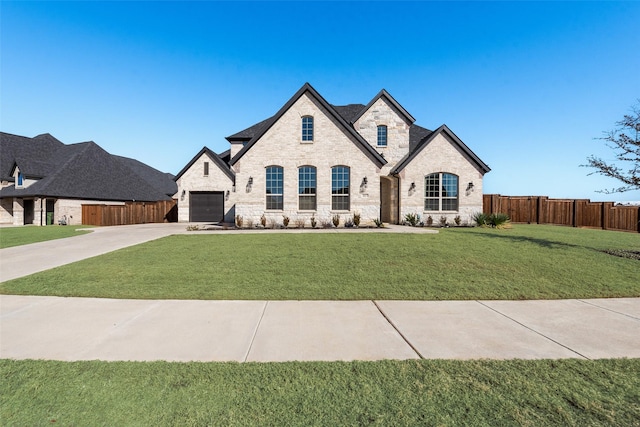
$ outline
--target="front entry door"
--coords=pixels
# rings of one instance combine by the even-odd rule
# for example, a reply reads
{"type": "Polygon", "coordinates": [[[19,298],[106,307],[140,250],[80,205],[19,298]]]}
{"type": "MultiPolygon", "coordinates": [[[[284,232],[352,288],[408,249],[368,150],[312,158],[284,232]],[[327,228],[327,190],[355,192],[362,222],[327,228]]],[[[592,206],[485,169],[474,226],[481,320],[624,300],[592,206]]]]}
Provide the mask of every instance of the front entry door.
{"type": "Polygon", "coordinates": [[[35,218],[34,215],[34,200],[25,200],[23,201],[24,211],[24,225],[29,225],[33,224],[35,218]]]}

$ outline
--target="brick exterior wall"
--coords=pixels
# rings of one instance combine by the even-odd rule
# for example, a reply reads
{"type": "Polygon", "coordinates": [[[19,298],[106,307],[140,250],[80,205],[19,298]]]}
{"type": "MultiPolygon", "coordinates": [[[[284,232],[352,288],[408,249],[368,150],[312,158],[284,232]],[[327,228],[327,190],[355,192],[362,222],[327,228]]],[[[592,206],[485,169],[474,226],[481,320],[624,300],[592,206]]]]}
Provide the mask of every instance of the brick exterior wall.
{"type": "Polygon", "coordinates": [[[305,93],[291,107],[234,166],[236,173],[237,192],[232,195],[232,199],[236,206],[236,214],[257,224],[263,214],[269,219],[281,225],[283,215],[288,216],[293,223],[296,219],[309,219],[313,214],[319,222],[328,220],[335,214],[339,214],[343,222],[355,212],[360,213],[363,223],[379,217],[380,211],[380,188],[378,170],[375,165],[357,144],[353,137],[347,134],[322,106],[305,93]],[[350,167],[350,211],[332,211],[331,206],[331,167],[340,165],[350,167]],[[298,210],[298,168],[305,165],[314,166],[317,170],[317,210],[313,212],[298,210]],[[266,211],[266,173],[265,168],[273,165],[283,167],[284,205],[282,211],[266,211]],[[314,142],[302,142],[302,116],[312,116],[314,120],[314,142]],[[250,192],[247,185],[250,177],[254,179],[250,192]],[[367,180],[366,188],[361,185],[365,176],[367,180]]]}
{"type": "Polygon", "coordinates": [[[439,222],[440,216],[446,216],[449,224],[453,224],[455,216],[460,215],[462,222],[472,223],[471,216],[477,212],[481,212],[483,207],[482,188],[483,174],[466,155],[457,148],[448,136],[441,133],[422,150],[400,173],[400,192],[401,196],[400,215],[401,222],[407,213],[418,213],[424,221],[431,214],[435,225],[439,222]],[[459,211],[455,212],[429,211],[424,211],[425,189],[425,175],[438,172],[444,172],[454,174],[458,176],[459,211]],[[474,183],[472,191],[467,191],[468,182],[474,183]],[[417,186],[414,191],[408,192],[412,182],[417,186]]]}

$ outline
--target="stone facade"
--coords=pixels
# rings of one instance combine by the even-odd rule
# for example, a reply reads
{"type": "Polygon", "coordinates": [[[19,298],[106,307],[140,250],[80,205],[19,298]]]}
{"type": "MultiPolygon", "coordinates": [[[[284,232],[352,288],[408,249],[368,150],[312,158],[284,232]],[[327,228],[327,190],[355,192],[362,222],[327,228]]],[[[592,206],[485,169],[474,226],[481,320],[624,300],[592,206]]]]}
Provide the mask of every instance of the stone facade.
{"type": "Polygon", "coordinates": [[[380,152],[388,163],[389,169],[409,153],[409,131],[411,124],[398,110],[383,97],[381,97],[354,123],[354,127],[372,147],[380,152]],[[377,145],[377,133],[379,125],[383,125],[387,127],[387,147],[381,147],[377,145]]]}
{"type": "Polygon", "coordinates": [[[237,191],[231,198],[236,207],[236,214],[257,223],[263,214],[269,220],[282,223],[283,216],[287,216],[293,221],[297,219],[310,219],[312,215],[319,221],[328,221],[334,215],[340,215],[343,222],[354,213],[359,213],[364,221],[380,217],[379,193],[380,187],[377,168],[357,144],[350,135],[345,134],[336,120],[316,101],[306,93],[294,103],[291,107],[234,166],[236,175],[237,191]],[[346,166],[350,168],[350,209],[346,211],[335,211],[331,209],[331,174],[333,166],[346,166]],[[316,168],[317,178],[317,209],[313,211],[303,211],[298,208],[298,168],[302,166],[312,166],[316,168]],[[267,166],[279,166],[283,168],[283,210],[266,210],[266,170],[267,166]],[[301,119],[304,115],[314,117],[314,138],[312,142],[302,141],[301,119]],[[249,189],[248,182],[251,177],[253,183],[249,189]],[[368,184],[363,185],[365,177],[368,184]]]}
{"type": "Polygon", "coordinates": [[[282,223],[285,215],[293,225],[303,220],[307,226],[312,216],[318,223],[329,222],[334,215],[340,215],[342,224],[356,213],[360,214],[362,225],[378,219],[391,223],[402,223],[407,213],[416,213],[426,219],[430,214],[436,223],[444,215],[451,224],[456,216],[468,223],[472,214],[482,210],[482,178],[489,168],[443,125],[436,132],[419,127],[417,135],[424,135],[423,140],[411,142],[411,132],[414,119],[384,90],[356,115],[352,124],[310,86],[306,83],[269,122],[249,128],[229,138],[231,145],[230,169],[235,177],[235,183],[221,170],[205,178],[202,173],[204,158],[196,158],[177,176],[179,221],[189,221],[189,191],[231,191],[225,201],[225,222],[232,222],[235,216],[241,216],[245,225],[258,225],[263,214],[269,225],[282,223]],[[454,211],[425,211],[425,176],[433,173],[448,173],[458,177],[458,209],[454,211]],[[335,165],[349,167],[349,210],[332,210],[332,169],[335,165]],[[312,211],[299,209],[299,169],[302,165],[316,168],[316,209],[312,211]],[[266,171],[269,166],[279,166],[283,172],[283,208],[276,210],[267,209],[266,171]],[[302,141],[302,117],[313,117],[313,141],[302,141]],[[387,146],[378,146],[378,128],[381,124],[387,127],[387,146]]]}

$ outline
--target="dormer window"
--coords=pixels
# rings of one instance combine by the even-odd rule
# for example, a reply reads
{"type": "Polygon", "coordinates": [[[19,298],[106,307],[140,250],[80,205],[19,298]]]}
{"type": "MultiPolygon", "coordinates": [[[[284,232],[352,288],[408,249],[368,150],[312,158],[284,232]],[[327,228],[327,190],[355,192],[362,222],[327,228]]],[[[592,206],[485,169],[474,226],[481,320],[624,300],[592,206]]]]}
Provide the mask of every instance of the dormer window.
{"type": "Polygon", "coordinates": [[[387,126],[383,125],[381,125],[377,127],[377,146],[380,147],[386,147],[387,145],[387,126]]]}
{"type": "Polygon", "coordinates": [[[23,184],[24,178],[22,172],[18,172],[17,182],[17,186],[22,186],[23,184]]]}
{"type": "Polygon", "coordinates": [[[303,116],[302,119],[302,142],[312,142],[314,135],[314,121],[313,117],[309,116],[303,116]]]}

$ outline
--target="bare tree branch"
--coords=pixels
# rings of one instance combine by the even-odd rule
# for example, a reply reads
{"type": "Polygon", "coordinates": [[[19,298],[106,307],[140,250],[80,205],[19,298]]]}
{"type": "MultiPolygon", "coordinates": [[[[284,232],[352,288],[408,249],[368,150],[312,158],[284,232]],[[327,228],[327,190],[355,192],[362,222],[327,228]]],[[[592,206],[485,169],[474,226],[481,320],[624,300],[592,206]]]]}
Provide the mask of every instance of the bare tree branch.
{"type": "Polygon", "coordinates": [[[598,157],[592,155],[587,158],[587,164],[581,166],[594,168],[595,170],[587,175],[598,174],[616,179],[625,185],[617,188],[601,190],[599,192],[610,194],[623,192],[640,189],[640,99],[638,99],[637,104],[631,107],[631,114],[624,115],[623,119],[615,123],[616,127],[614,130],[603,132],[604,136],[596,139],[606,141],[606,146],[612,149],[618,162],[626,162],[631,164],[628,170],[624,169],[616,163],[609,163],[598,157]]]}

